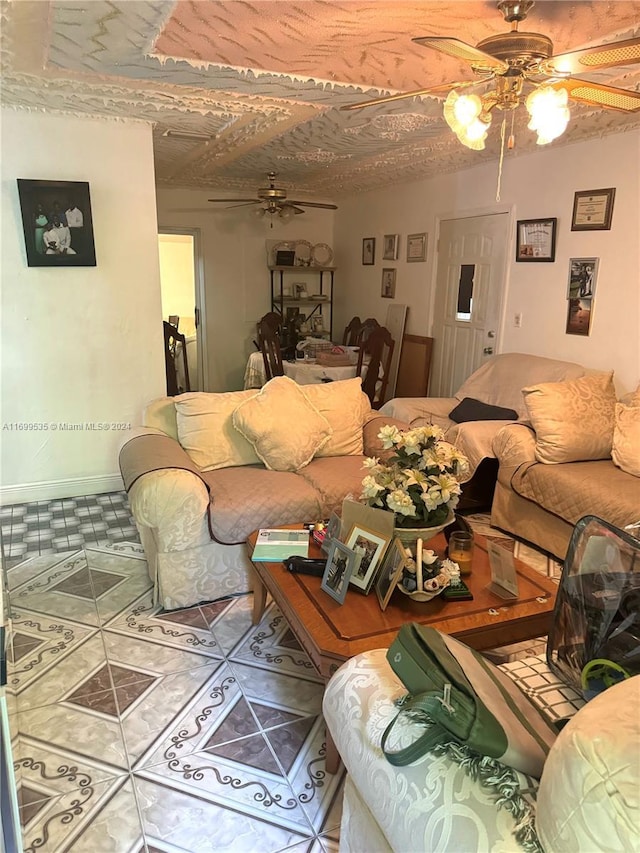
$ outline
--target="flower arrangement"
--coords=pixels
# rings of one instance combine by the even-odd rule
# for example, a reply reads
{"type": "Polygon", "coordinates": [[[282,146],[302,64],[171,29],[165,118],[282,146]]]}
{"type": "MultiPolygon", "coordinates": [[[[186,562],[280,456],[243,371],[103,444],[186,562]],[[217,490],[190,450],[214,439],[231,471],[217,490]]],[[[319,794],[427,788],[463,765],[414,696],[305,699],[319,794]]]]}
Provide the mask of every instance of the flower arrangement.
{"type": "Polygon", "coordinates": [[[449,559],[440,559],[433,550],[422,550],[421,556],[422,568],[422,587],[418,590],[418,582],[416,561],[408,549],[407,558],[400,582],[401,586],[406,593],[423,592],[438,594],[449,585],[458,583],[460,576],[460,571],[458,565],[449,559]]]}
{"type": "Polygon", "coordinates": [[[368,458],[363,465],[369,470],[362,482],[362,493],[360,499],[372,506],[390,510],[395,513],[395,526],[401,528],[435,527],[446,520],[450,511],[457,506],[461,490],[460,481],[469,468],[467,457],[443,438],[444,432],[437,426],[428,425],[401,432],[396,426],[388,425],[382,428],[378,434],[385,450],[394,449],[394,453],[385,463],[374,457],[368,458]]]}

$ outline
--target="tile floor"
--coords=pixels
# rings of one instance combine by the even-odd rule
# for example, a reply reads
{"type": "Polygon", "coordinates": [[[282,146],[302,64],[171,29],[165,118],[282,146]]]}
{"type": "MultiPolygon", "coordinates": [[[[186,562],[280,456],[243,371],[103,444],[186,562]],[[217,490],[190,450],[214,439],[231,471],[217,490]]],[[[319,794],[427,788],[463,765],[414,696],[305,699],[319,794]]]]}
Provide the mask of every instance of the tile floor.
{"type": "MultiPolygon", "coordinates": [[[[321,853],[337,850],[344,771],[333,777],[324,770],[324,726],[321,714],[322,684],[278,610],[271,604],[260,625],[251,626],[251,596],[241,596],[166,614],[153,607],[146,565],[124,493],[7,507],[0,511],[2,541],[12,615],[8,692],[12,729],[19,733],[13,745],[26,852],[203,853],[207,851],[321,853]]],[[[540,649],[534,640],[506,656],[513,660],[540,649]]],[[[532,552],[527,561],[538,558],[540,571],[553,574],[554,565],[532,552]]]]}

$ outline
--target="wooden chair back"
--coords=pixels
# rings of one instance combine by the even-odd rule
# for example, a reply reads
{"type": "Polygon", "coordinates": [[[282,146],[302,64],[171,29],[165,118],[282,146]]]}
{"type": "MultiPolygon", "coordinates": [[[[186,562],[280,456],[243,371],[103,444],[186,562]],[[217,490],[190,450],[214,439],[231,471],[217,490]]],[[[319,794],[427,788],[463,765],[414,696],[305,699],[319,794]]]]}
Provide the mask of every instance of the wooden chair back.
{"type": "Polygon", "coordinates": [[[342,343],[345,346],[357,346],[358,337],[362,324],[361,320],[358,316],[354,316],[349,322],[345,328],[342,343]]]}
{"type": "Polygon", "coordinates": [[[186,339],[184,335],[178,332],[176,327],[170,323],[163,321],[164,346],[167,396],[175,396],[181,393],[190,391],[190,384],[187,357],[186,339]],[[185,383],[185,388],[179,388],[176,360],[179,358],[183,360],[185,383]]]}
{"type": "Polygon", "coordinates": [[[375,318],[367,318],[361,325],[355,345],[359,345],[367,341],[370,335],[375,329],[380,328],[380,325],[375,318]]]}
{"type": "Polygon", "coordinates": [[[390,369],[395,343],[388,329],[378,325],[369,335],[367,339],[361,344],[357,364],[357,375],[362,375],[363,366],[366,370],[362,380],[362,389],[369,398],[372,408],[379,409],[383,403],[389,379],[390,369]]]}
{"type": "Polygon", "coordinates": [[[270,315],[266,315],[258,322],[258,341],[260,349],[262,353],[266,379],[269,380],[276,376],[280,376],[284,375],[284,369],[280,341],[280,337],[271,319],[267,319],[270,315]]]}

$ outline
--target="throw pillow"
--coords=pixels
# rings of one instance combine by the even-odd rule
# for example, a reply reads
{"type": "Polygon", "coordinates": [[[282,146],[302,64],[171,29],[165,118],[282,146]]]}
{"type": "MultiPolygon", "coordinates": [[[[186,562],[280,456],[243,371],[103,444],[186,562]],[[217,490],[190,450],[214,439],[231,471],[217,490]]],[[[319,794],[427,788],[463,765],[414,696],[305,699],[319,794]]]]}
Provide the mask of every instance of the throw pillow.
{"type": "Polygon", "coordinates": [[[488,404],[474,398],[466,397],[449,413],[449,418],[457,423],[486,420],[518,420],[518,413],[513,409],[488,404]]]}
{"type": "Polygon", "coordinates": [[[529,418],[536,434],[535,457],[540,462],[550,464],[603,459],[611,456],[616,399],[612,371],[593,373],[571,381],[552,383],[544,383],[522,389],[529,418]]]}
{"type": "Polygon", "coordinates": [[[174,404],[176,415],[178,442],[203,472],[234,466],[257,464],[259,460],[252,445],[233,428],[232,415],[238,405],[256,395],[255,389],[246,391],[219,393],[187,393],[175,398],[174,404]]]}
{"type": "Polygon", "coordinates": [[[615,421],[613,437],[612,456],[614,464],[622,470],[636,477],[640,477],[640,397],[637,405],[625,405],[618,402],[615,407],[615,421]]]}
{"type": "Polygon", "coordinates": [[[333,431],[331,438],[317,453],[316,457],[327,457],[363,454],[363,425],[371,408],[368,397],[361,390],[361,378],[357,378],[302,386],[302,391],[311,403],[328,421],[333,431]]]}
{"type": "Polygon", "coordinates": [[[299,386],[290,377],[276,377],[267,383],[259,393],[241,404],[232,415],[233,425],[253,446],[257,455],[267,468],[278,471],[296,471],[308,464],[319,450],[331,439],[332,430],[328,421],[307,398],[299,386]]]}

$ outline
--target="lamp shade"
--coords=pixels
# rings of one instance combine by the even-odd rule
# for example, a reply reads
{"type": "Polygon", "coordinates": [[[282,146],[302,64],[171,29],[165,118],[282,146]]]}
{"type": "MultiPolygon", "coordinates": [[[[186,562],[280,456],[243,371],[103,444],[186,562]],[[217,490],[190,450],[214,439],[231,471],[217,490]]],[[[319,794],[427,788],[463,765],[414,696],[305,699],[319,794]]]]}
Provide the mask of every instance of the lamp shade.
{"type": "Polygon", "coordinates": [[[567,106],[568,98],[566,90],[558,89],[548,86],[539,86],[527,96],[525,104],[530,116],[528,128],[537,132],[537,144],[541,145],[549,143],[561,135],[566,129],[570,116],[569,110],[567,106]]]}

